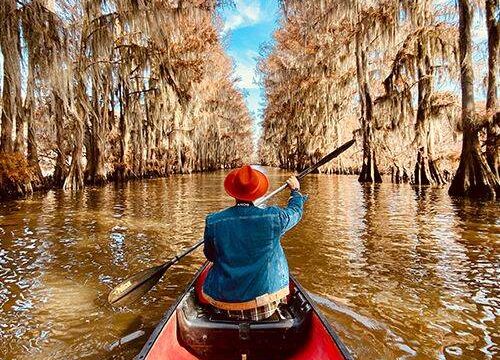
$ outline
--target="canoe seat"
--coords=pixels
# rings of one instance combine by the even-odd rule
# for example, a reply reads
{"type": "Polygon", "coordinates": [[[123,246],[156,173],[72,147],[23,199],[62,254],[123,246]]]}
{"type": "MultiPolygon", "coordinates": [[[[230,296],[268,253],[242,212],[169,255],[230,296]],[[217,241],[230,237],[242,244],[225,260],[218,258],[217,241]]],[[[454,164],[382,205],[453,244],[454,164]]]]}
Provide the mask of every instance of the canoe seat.
{"type": "Polygon", "coordinates": [[[304,335],[309,329],[312,311],[311,306],[299,291],[290,296],[287,304],[282,304],[271,318],[257,322],[245,320],[237,321],[230,319],[225,319],[215,313],[209,305],[200,304],[196,299],[194,289],[186,294],[176,312],[179,342],[192,353],[202,359],[206,358],[222,360],[227,359],[279,359],[292,352],[303,343],[304,335]]]}

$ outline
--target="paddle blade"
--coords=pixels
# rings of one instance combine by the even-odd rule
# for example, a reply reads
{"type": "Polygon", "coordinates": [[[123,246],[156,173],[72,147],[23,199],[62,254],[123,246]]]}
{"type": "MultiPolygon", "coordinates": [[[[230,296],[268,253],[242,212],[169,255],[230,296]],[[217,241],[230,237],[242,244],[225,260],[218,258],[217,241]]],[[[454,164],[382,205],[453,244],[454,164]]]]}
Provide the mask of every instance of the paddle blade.
{"type": "Polygon", "coordinates": [[[135,302],[137,300],[149,291],[152,287],[156,285],[168,268],[170,267],[171,263],[168,263],[150,268],[132,276],[121,283],[110,292],[108,296],[108,302],[114,306],[121,306],[135,302]]]}

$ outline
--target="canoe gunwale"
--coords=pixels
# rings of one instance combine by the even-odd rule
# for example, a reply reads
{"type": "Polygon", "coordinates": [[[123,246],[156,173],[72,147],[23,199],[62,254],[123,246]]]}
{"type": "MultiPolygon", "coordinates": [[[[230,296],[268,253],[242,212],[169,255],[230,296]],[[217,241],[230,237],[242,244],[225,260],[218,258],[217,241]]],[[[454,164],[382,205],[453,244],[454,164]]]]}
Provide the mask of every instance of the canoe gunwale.
{"type": "Polygon", "coordinates": [[[202,272],[208,264],[208,262],[205,262],[196,273],[181,295],[177,297],[176,301],[172,304],[164,314],[162,318],[153,331],[139,354],[135,358],[134,360],[141,360],[146,359],[146,357],[155,343],[158,337],[173,314],[182,300],[194,285],[197,279],[202,272]]]}
{"type": "MultiPolygon", "coordinates": [[[[147,356],[154,344],[180,303],[184,298],[194,285],[199,276],[209,263],[205,262],[196,273],[181,295],[177,297],[176,301],[169,307],[153,331],[139,354],[133,359],[138,360],[144,360],[147,356]]],[[[349,351],[331,325],[322,313],[322,312],[318,310],[316,305],[307,292],[291,273],[290,277],[298,291],[302,294],[311,306],[314,313],[318,318],[328,333],[343,356],[347,360],[353,360],[353,359],[349,351]]]]}
{"type": "Polygon", "coordinates": [[[322,324],[325,328],[346,360],[353,360],[353,358],[349,351],[336,332],[326,318],[322,312],[318,309],[316,304],[311,298],[308,293],[297,280],[294,275],[291,274],[289,275],[293,282],[295,287],[299,290],[306,299],[311,306],[314,312],[318,317],[322,324]]]}

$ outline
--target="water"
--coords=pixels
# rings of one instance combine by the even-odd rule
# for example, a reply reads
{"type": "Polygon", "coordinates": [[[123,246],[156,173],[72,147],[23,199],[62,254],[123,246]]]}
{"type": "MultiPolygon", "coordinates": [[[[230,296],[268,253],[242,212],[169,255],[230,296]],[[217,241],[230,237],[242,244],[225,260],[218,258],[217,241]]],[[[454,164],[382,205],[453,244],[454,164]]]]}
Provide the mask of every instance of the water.
{"type": "MultiPolygon", "coordinates": [[[[310,196],[302,223],[286,235],[283,242],[292,271],[311,294],[353,354],[360,359],[494,359],[499,353],[500,275],[500,214],[498,202],[481,203],[451,199],[443,188],[422,188],[386,183],[376,186],[360,186],[355,177],[311,175],[304,182],[304,189],[310,196]]],[[[87,189],[76,196],[58,191],[35,195],[30,199],[0,203],[0,359],[130,359],[137,353],[166,308],[180,293],[203,260],[201,252],[197,252],[167,272],[162,282],[138,303],[126,308],[114,309],[107,304],[106,297],[110,289],[126,276],[158,263],[198,240],[203,231],[204,218],[207,213],[231,205],[231,200],[223,194],[223,172],[208,174],[188,175],[87,189]],[[111,351],[106,348],[118,338],[142,329],[147,335],[111,351]]],[[[287,176],[284,172],[269,170],[273,188],[281,184],[287,176]]],[[[282,194],[274,202],[283,204],[288,195],[282,194]]]]}

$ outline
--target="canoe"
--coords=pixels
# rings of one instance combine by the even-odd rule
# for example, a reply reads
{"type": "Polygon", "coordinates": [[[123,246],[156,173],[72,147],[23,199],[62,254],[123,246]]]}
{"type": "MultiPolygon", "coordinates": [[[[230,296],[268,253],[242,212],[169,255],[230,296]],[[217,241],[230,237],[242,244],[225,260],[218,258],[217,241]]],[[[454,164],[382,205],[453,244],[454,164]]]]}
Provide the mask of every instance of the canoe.
{"type": "Polygon", "coordinates": [[[207,269],[206,263],[197,273],[184,292],[168,310],[154,330],[136,359],[141,360],[194,360],[199,359],[236,360],[273,359],[310,360],[314,359],[329,360],[352,359],[347,349],[333,329],[295,278],[290,276],[291,291],[286,304],[282,304],[276,313],[269,319],[257,322],[247,321],[237,321],[220,318],[207,306],[197,302],[194,288],[196,281],[207,269]]]}

